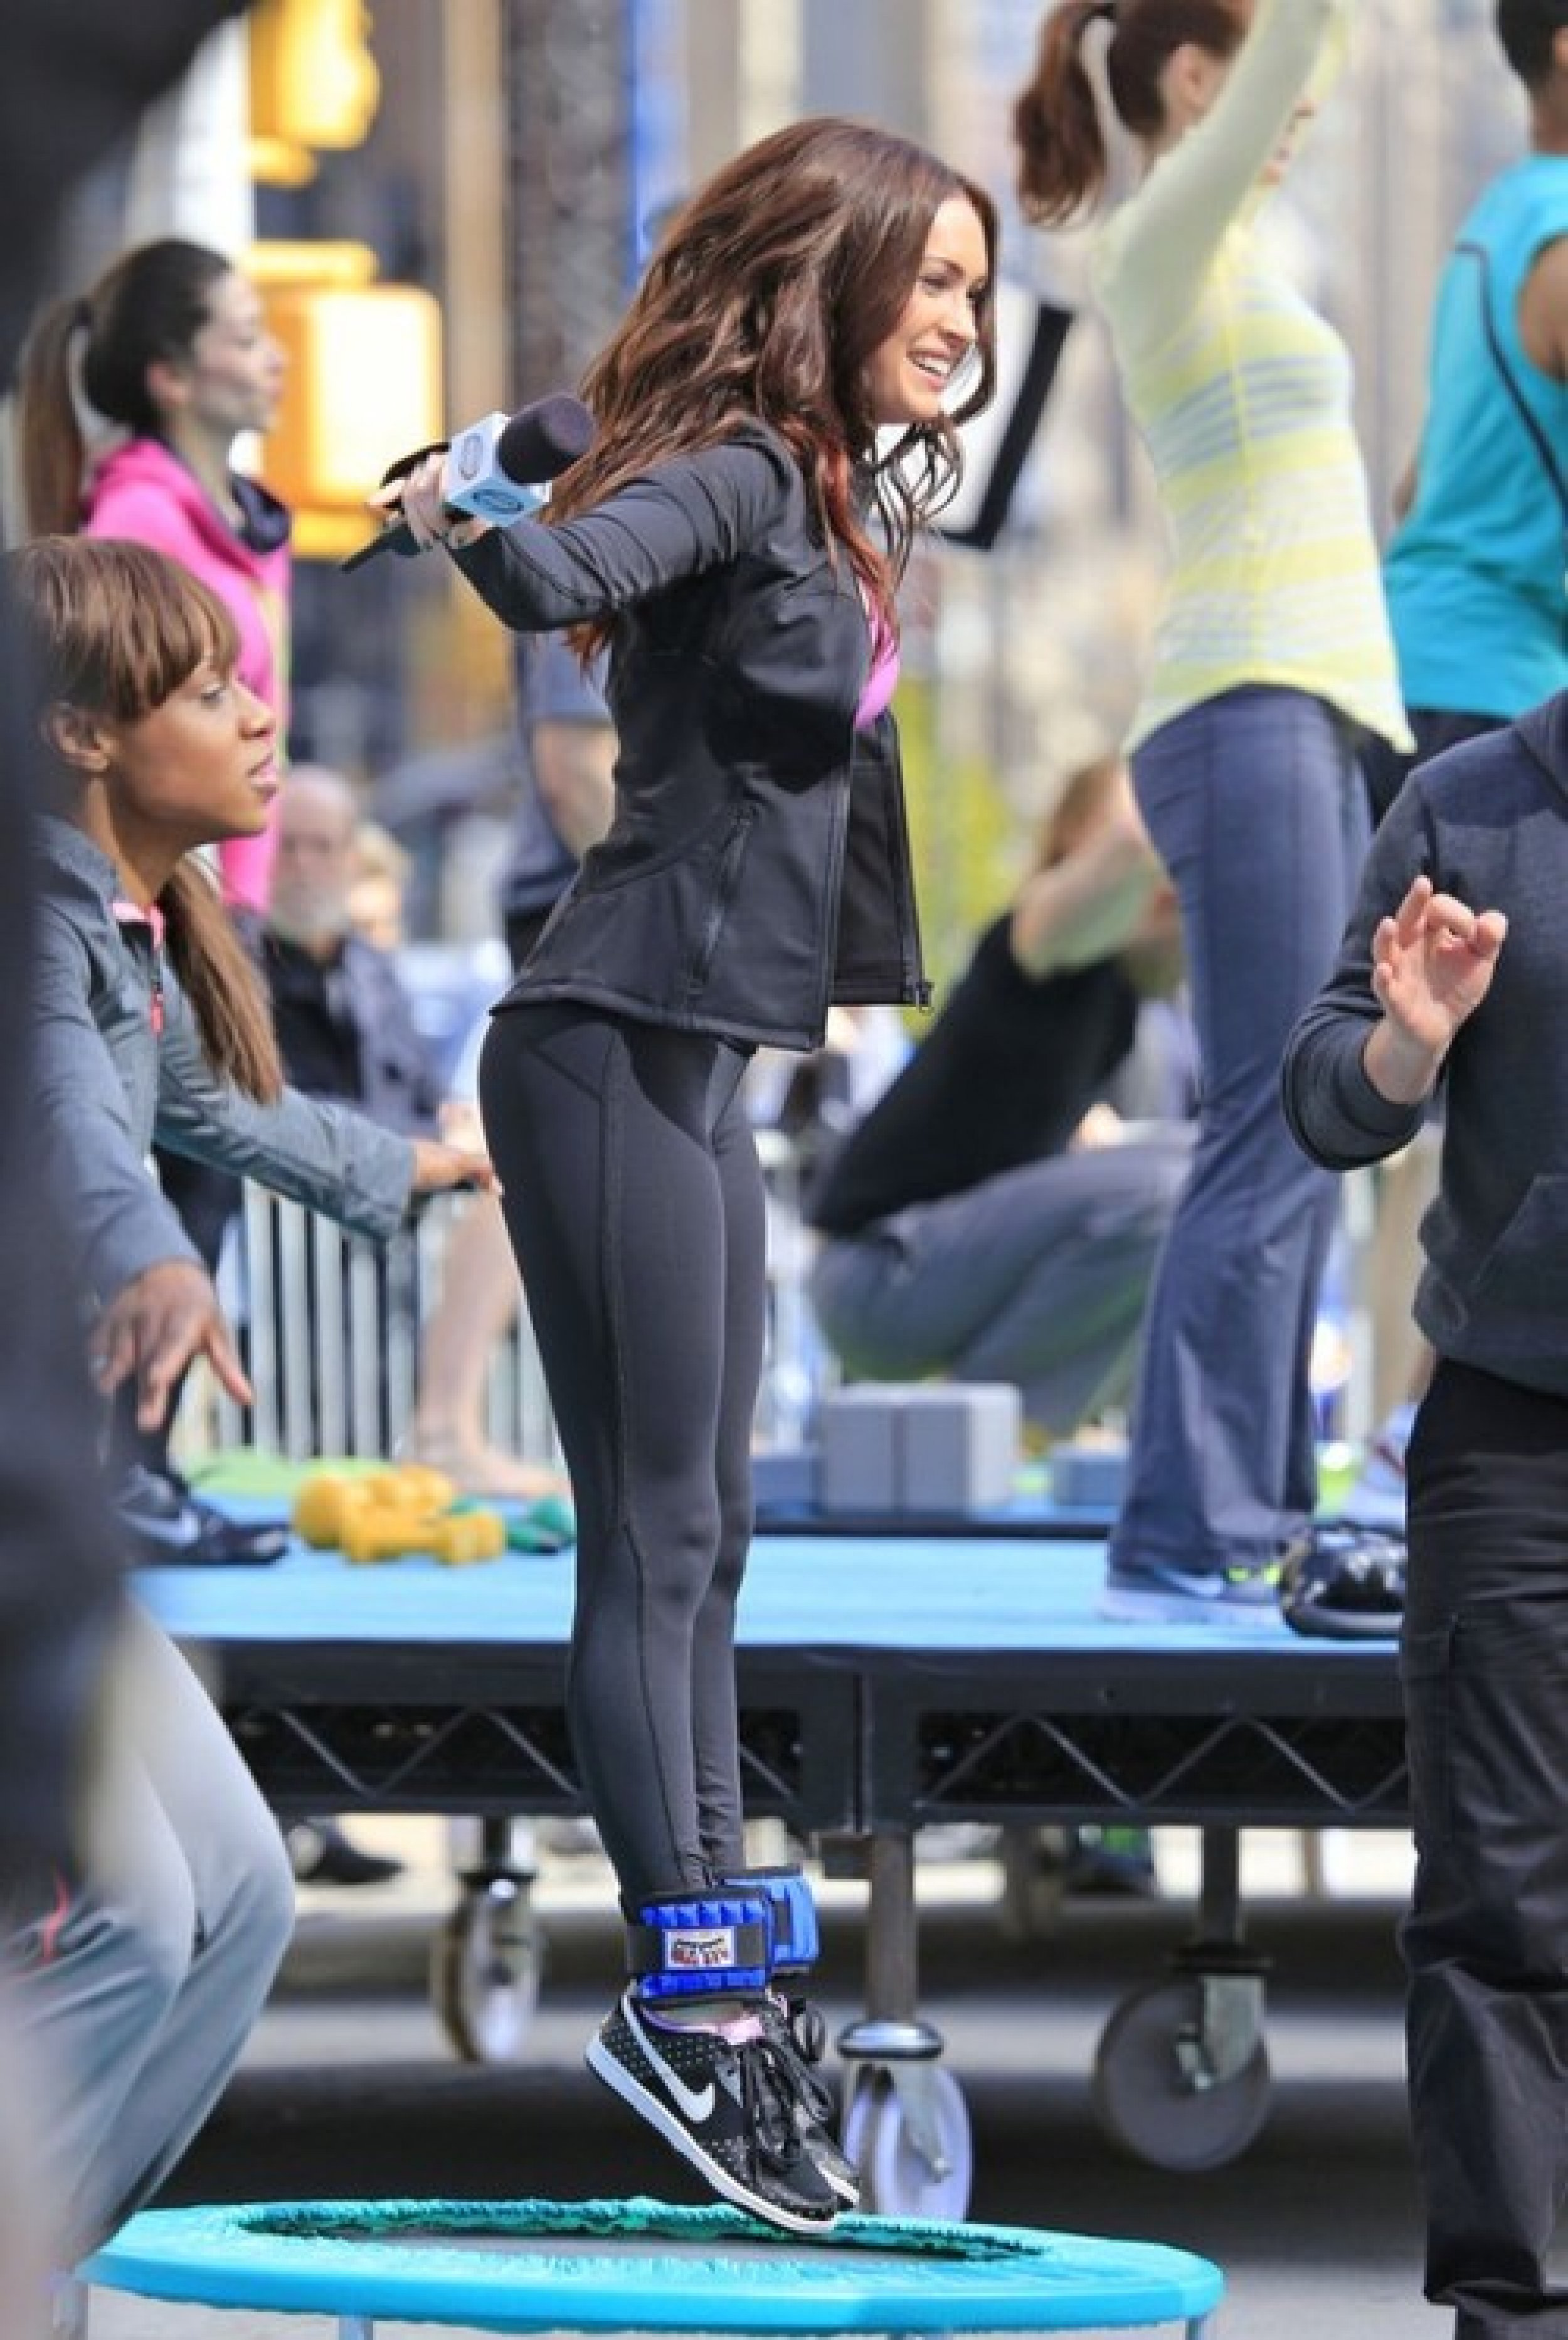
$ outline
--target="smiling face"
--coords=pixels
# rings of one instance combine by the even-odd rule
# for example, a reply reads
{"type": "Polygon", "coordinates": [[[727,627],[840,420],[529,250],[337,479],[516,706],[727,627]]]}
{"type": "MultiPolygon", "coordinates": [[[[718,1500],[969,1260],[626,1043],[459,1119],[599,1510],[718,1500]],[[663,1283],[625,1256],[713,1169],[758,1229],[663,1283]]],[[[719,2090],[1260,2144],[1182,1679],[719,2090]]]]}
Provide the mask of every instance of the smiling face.
{"type": "Polygon", "coordinates": [[[990,263],[984,227],[973,205],[962,195],[946,199],[936,212],[915,283],[896,325],[866,362],[863,379],[867,407],[877,428],[913,426],[933,421],[945,406],[956,376],[977,341],[977,310],[988,285],[990,263]]]}

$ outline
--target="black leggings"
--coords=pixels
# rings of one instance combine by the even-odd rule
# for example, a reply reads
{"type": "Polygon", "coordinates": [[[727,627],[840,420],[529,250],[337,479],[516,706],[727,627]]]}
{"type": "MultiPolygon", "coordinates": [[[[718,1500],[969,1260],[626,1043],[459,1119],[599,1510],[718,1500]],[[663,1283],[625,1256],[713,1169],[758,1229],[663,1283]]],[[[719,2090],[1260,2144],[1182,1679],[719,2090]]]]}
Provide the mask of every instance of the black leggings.
{"type": "Polygon", "coordinates": [[[627,1911],[652,1896],[700,1889],[744,1862],[733,1623],[752,1530],[751,1442],[763,1358],[766,1305],[764,1198],[755,1146],[738,1092],[749,1052],[722,1040],[632,1023],[571,1003],[513,1007],[494,1019],[480,1058],[481,1108],[573,1488],[577,1517],[577,1587],[567,1706],[576,1759],[627,1911]]]}

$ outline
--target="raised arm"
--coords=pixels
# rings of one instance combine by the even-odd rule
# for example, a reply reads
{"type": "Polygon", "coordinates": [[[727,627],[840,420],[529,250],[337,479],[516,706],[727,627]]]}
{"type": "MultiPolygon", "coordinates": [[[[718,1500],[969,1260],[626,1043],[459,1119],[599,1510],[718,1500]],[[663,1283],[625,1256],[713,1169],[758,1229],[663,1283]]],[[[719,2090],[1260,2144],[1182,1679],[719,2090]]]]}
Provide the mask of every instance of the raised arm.
{"type": "Polygon", "coordinates": [[[398,486],[405,516],[420,542],[447,542],[459,567],[501,620],[520,632],[561,630],[613,613],[682,580],[733,561],[765,536],[794,483],[790,460],[783,449],[749,436],[661,464],[582,515],[553,524],[528,518],[498,530],[472,521],[449,532],[440,494],[442,459],[432,458],[398,486]]]}
{"type": "Polygon", "coordinates": [[[1478,911],[1450,895],[1437,893],[1427,877],[1415,879],[1396,911],[1380,920],[1373,938],[1372,989],[1384,1013],[1367,1039],[1362,1061],[1368,1078],[1381,1095],[1394,1104],[1421,1104],[1433,1093],[1455,1036],[1487,995],[1506,934],[1507,917],[1494,909],[1478,911]]]}
{"type": "Polygon", "coordinates": [[[1419,789],[1404,790],[1378,829],[1338,958],[1328,981],[1301,1016],[1286,1047],[1282,1094],[1287,1120],[1303,1150],[1329,1168],[1345,1169],[1384,1158],[1414,1137],[1457,1033],[1486,996],[1505,940],[1506,918],[1496,909],[1474,907],[1435,887],[1429,873],[1435,856],[1419,789]]]}
{"type": "Polygon", "coordinates": [[[1106,232],[1099,270],[1101,296],[1125,345],[1148,350],[1159,346],[1187,316],[1225,234],[1259,191],[1263,174],[1299,108],[1317,102],[1338,67],[1349,0],[1259,0],[1253,24],[1208,114],[1156,163],[1106,232]]]}

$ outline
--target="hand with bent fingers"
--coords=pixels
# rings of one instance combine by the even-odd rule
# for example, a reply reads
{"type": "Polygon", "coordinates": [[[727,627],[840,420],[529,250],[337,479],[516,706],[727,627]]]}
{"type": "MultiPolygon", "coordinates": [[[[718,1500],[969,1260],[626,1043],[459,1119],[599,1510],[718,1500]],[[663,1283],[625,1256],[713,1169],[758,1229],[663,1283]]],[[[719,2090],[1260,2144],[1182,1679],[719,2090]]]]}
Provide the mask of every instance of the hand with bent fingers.
{"type": "Polygon", "coordinates": [[[1453,896],[1436,892],[1428,878],[1415,878],[1395,913],[1380,920],[1373,938],[1372,989],[1385,1015],[1368,1042],[1365,1066],[1375,1085],[1393,1101],[1415,1103],[1429,1094],[1456,1032],[1486,997],[1507,933],[1507,917],[1496,909],[1475,912],[1453,896]]]}
{"type": "Polygon", "coordinates": [[[451,1189],[474,1189],[498,1195],[499,1184],[494,1166],[486,1154],[430,1138],[413,1140],[414,1165],[411,1192],[421,1195],[451,1189]]]}
{"type": "Polygon", "coordinates": [[[484,534],[493,523],[478,518],[454,514],[446,503],[443,492],[447,461],[443,452],[436,451],[423,457],[412,471],[378,490],[366,501],[390,521],[403,519],[421,550],[442,543],[462,548],[484,534]]]}
{"type": "Polygon", "coordinates": [[[162,1428],[182,1375],[197,1356],[205,1356],[224,1390],[239,1403],[249,1404],[254,1398],[210,1274],[192,1261],[172,1260],[156,1264],[123,1288],[102,1313],[94,1332],[90,1362],[95,1384],[104,1394],[111,1394],[129,1379],[135,1386],[137,1427],[147,1433],[162,1428]]]}

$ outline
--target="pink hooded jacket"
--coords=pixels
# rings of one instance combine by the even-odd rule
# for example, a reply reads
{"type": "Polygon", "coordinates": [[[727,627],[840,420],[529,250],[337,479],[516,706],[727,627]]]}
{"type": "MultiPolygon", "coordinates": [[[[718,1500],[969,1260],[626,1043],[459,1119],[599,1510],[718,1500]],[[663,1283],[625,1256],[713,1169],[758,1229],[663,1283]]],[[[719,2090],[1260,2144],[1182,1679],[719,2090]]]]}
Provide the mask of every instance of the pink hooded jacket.
{"type": "MultiPolygon", "coordinates": [[[[240,490],[255,516],[255,534],[267,542],[261,550],[238,535],[212,503],[195,477],[170,449],[159,441],[140,437],[120,446],[108,455],[89,481],[84,501],[84,531],[89,535],[134,540],[167,553],[215,590],[232,612],[240,633],[240,678],[278,715],[281,759],[288,711],[287,659],[291,565],[288,511],[253,480],[242,481],[240,490]]],[[[232,907],[265,913],[276,839],[271,824],[259,837],[224,841],[218,849],[223,896],[232,907]]]]}

